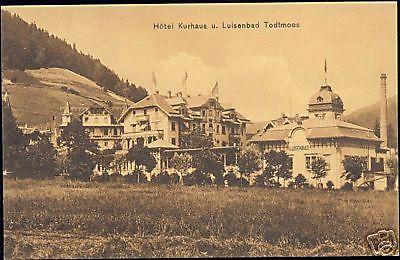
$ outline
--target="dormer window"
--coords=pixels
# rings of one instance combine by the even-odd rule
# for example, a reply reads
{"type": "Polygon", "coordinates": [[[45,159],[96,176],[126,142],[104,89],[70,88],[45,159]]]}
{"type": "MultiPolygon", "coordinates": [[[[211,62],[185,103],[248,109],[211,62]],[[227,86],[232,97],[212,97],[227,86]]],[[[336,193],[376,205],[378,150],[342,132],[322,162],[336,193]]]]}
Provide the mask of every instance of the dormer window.
{"type": "Polygon", "coordinates": [[[323,98],[320,96],[317,97],[317,102],[320,103],[322,103],[323,102],[323,98]]]}

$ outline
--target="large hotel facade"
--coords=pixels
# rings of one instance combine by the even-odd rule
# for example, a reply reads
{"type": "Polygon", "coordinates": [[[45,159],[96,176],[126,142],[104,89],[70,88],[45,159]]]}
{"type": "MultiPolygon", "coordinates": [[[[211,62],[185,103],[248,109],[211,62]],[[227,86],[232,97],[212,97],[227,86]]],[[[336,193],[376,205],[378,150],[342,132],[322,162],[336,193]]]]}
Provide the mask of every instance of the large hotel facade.
{"type": "MultiPolygon", "coordinates": [[[[158,162],[156,171],[169,167],[169,162],[174,153],[192,151],[196,149],[180,149],[180,136],[183,131],[198,131],[212,138],[213,144],[213,149],[222,156],[225,165],[234,163],[239,149],[246,145],[246,125],[250,121],[239,113],[232,105],[219,102],[218,95],[183,96],[182,91],[173,96],[170,91],[166,96],[155,92],[138,102],[121,109],[114,109],[95,104],[85,109],[71,109],[70,104],[66,103],[62,116],[61,131],[75,118],[80,121],[92,140],[96,142],[100,149],[116,149],[118,154],[126,154],[131,147],[140,142],[154,151],[158,162]]],[[[133,169],[133,164],[127,161],[122,168],[127,173],[133,169]]]]}

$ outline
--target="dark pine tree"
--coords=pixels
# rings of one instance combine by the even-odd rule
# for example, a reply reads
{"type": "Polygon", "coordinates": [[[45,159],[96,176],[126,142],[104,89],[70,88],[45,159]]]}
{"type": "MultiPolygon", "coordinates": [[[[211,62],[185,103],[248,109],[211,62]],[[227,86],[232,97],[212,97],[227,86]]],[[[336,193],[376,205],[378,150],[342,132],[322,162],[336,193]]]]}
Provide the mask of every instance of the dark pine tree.
{"type": "Polygon", "coordinates": [[[48,137],[43,134],[37,133],[28,148],[26,159],[28,159],[30,176],[33,178],[45,179],[46,178],[52,178],[56,175],[57,171],[56,158],[57,153],[50,141],[48,137]]]}
{"type": "Polygon", "coordinates": [[[63,151],[67,153],[66,166],[65,168],[67,173],[71,179],[85,181],[89,180],[97,161],[98,155],[98,148],[97,144],[90,139],[88,134],[78,120],[73,120],[68,126],[64,128],[60,136],[57,140],[58,144],[63,151]]]}
{"type": "Polygon", "coordinates": [[[22,132],[18,127],[15,119],[12,113],[11,107],[9,102],[2,100],[2,124],[3,158],[3,169],[10,173],[16,177],[28,177],[28,172],[26,171],[29,167],[26,158],[26,148],[28,144],[28,140],[27,139],[22,132]]]}

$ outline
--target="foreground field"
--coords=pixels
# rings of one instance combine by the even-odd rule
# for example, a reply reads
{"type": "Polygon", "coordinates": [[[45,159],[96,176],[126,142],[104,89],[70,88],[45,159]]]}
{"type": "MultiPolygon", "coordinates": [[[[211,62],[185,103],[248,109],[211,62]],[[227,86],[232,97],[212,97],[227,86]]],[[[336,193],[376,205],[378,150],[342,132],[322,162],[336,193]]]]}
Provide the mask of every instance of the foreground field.
{"type": "Polygon", "coordinates": [[[9,257],[35,258],[104,257],[214,256],[313,255],[367,255],[371,254],[366,242],[366,236],[379,230],[386,229],[398,230],[397,192],[355,192],[307,190],[265,189],[253,188],[249,189],[231,188],[134,185],[118,183],[83,183],[60,180],[46,181],[23,180],[19,181],[5,179],[4,184],[4,208],[5,254],[9,257]]]}

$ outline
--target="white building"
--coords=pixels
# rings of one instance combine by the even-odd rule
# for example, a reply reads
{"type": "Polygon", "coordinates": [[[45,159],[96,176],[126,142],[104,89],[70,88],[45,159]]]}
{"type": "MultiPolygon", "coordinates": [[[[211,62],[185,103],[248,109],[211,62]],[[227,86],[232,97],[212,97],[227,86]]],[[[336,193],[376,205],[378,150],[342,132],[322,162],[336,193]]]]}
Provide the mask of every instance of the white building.
{"type": "MultiPolygon", "coordinates": [[[[327,172],[327,176],[322,179],[322,183],[325,187],[327,181],[332,181],[335,188],[339,188],[345,183],[345,179],[340,177],[344,171],[342,161],[345,157],[354,155],[366,157],[368,162],[368,171],[371,173],[381,173],[385,174],[385,166],[384,161],[386,157],[386,150],[380,147],[382,140],[375,136],[373,130],[343,121],[342,116],[344,109],[343,103],[339,95],[333,92],[331,86],[325,85],[310,98],[308,105],[309,118],[299,118],[299,120],[292,122],[288,121],[275,127],[270,125],[266,130],[254,135],[250,142],[258,145],[262,152],[267,152],[273,150],[283,150],[292,158],[293,166],[293,175],[302,174],[307,177],[310,183],[316,186],[317,180],[312,180],[311,163],[319,157],[323,157],[328,164],[327,172]]],[[[379,178],[375,175],[365,176],[359,180],[358,185],[368,179],[377,179],[375,186],[376,189],[384,189],[386,184],[384,178],[379,178]]]]}

